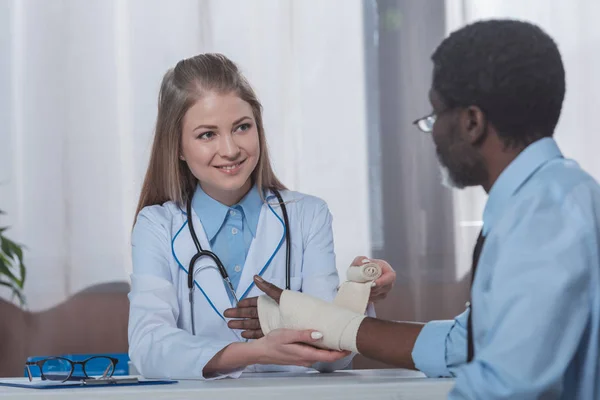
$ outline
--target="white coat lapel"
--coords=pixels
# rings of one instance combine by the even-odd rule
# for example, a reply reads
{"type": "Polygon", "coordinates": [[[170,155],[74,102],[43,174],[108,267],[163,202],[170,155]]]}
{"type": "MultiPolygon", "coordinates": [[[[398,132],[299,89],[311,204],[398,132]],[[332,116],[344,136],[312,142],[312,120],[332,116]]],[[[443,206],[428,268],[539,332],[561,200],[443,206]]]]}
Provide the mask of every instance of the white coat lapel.
{"type": "MultiPolygon", "coordinates": [[[[232,306],[230,301],[221,275],[214,261],[210,257],[202,256],[196,262],[194,268],[194,279],[198,286],[195,287],[195,301],[197,305],[199,301],[205,301],[209,300],[223,318],[223,311],[232,306]],[[202,290],[206,296],[208,300],[202,294],[202,290]],[[197,289],[200,285],[201,290],[197,289]]],[[[189,271],[189,264],[191,259],[197,252],[187,225],[186,225],[174,242],[174,251],[178,259],[185,269],[189,271]]],[[[199,241],[204,250],[212,250],[203,227],[197,215],[192,211],[193,215],[192,219],[194,228],[199,241]]]]}
{"type": "Polygon", "coordinates": [[[236,292],[239,300],[246,297],[247,294],[253,286],[253,276],[257,274],[262,275],[271,264],[278,252],[285,251],[284,240],[285,236],[284,225],[281,209],[276,198],[273,194],[268,193],[267,204],[264,204],[261,210],[255,238],[253,240],[248,253],[236,292]]]}

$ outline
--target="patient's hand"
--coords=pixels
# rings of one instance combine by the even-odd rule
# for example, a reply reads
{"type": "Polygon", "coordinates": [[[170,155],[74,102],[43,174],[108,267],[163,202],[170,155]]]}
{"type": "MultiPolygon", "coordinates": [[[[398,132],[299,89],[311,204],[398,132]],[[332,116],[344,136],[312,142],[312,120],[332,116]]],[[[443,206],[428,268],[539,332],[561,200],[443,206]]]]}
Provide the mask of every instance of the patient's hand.
{"type": "Polygon", "coordinates": [[[258,318],[257,303],[257,297],[242,299],[236,308],[231,308],[224,311],[224,316],[227,318],[233,318],[233,320],[228,321],[228,327],[232,329],[239,329],[243,330],[242,337],[248,339],[258,339],[264,336],[264,335],[260,327],[260,323],[258,318]]]}
{"type": "MultiPolygon", "coordinates": [[[[257,303],[257,297],[254,297],[241,300],[236,308],[232,308],[225,310],[224,317],[235,319],[228,322],[228,327],[232,329],[239,329],[243,330],[242,337],[248,339],[257,339],[263,337],[264,335],[260,327],[260,323],[258,318],[257,303]]],[[[278,303],[283,290],[276,286],[267,282],[259,276],[255,276],[254,281],[256,286],[278,303]]]]}
{"type": "Polygon", "coordinates": [[[371,291],[369,302],[377,302],[385,299],[393,287],[396,277],[396,273],[390,265],[386,261],[377,259],[372,259],[362,256],[357,256],[352,263],[352,266],[358,266],[363,264],[366,262],[372,262],[378,264],[382,270],[382,275],[374,282],[375,284],[371,291]]]}

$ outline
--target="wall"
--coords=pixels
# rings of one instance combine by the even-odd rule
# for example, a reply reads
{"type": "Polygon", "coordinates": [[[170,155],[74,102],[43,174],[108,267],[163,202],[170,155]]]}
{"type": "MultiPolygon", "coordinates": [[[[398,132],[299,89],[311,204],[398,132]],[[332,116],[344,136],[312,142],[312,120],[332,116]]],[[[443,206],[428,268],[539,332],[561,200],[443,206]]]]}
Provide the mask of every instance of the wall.
{"type": "Polygon", "coordinates": [[[25,261],[28,268],[26,291],[29,307],[34,310],[52,306],[91,284],[128,279],[130,264],[129,238],[134,210],[149,155],[159,84],[164,72],[182,58],[209,51],[222,52],[238,63],[255,87],[264,105],[267,135],[277,174],[292,188],[325,198],[333,212],[338,264],[341,274],[356,255],[370,253],[368,209],[365,100],[362,4],[360,0],[257,0],[251,1],[147,0],[57,0],[50,2],[30,0],[4,0],[0,2],[0,51],[8,56],[0,68],[0,207],[9,213],[1,224],[11,226],[10,236],[27,246],[25,261]]]}

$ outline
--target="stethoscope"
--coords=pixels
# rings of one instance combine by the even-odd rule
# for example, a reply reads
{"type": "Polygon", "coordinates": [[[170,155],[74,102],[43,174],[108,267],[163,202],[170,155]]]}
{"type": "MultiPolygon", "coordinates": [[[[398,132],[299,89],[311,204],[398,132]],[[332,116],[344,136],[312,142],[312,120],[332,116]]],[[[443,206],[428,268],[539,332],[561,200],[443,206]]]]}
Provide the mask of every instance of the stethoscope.
{"type": "MultiPolygon", "coordinates": [[[[189,265],[188,276],[189,299],[191,310],[191,316],[192,334],[195,335],[194,312],[194,303],[193,299],[194,293],[194,268],[195,264],[201,257],[206,256],[212,259],[215,263],[222,277],[226,288],[232,296],[237,307],[239,301],[232,283],[226,270],[218,256],[212,251],[202,249],[194,228],[192,218],[192,196],[189,196],[187,203],[187,220],[189,231],[197,251],[197,252],[191,259],[189,265]]],[[[282,210],[284,222],[284,226],[286,246],[286,289],[290,290],[290,282],[291,272],[290,261],[291,245],[289,223],[287,211],[285,204],[280,194],[277,190],[272,190],[278,200],[282,210]]]]}

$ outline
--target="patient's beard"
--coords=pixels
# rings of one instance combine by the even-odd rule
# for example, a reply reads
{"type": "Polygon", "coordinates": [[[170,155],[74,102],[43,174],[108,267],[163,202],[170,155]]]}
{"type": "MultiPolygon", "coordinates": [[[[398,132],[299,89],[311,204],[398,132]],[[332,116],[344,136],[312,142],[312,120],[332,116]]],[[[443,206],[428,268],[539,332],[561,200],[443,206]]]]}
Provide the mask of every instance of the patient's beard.
{"type": "Polygon", "coordinates": [[[462,189],[463,187],[455,182],[450,173],[448,168],[438,162],[439,164],[439,168],[441,176],[441,182],[444,187],[451,189],[462,189]]]}

